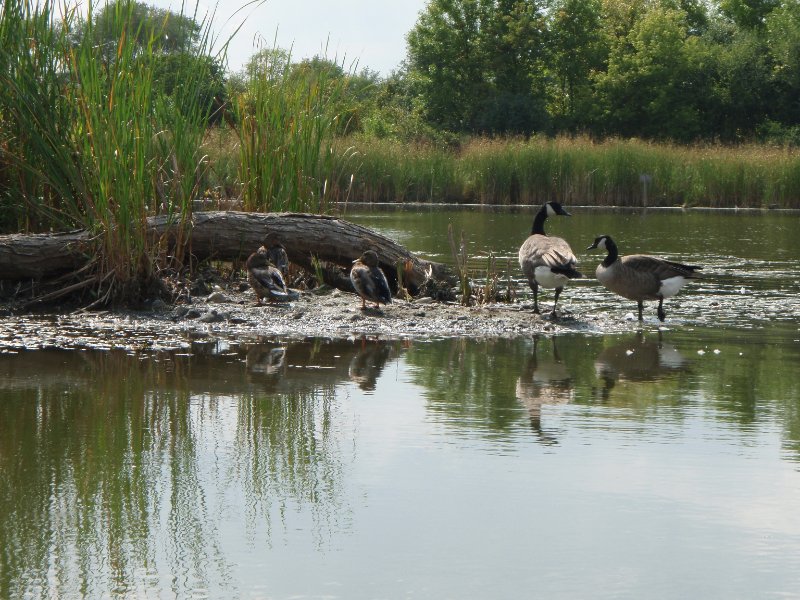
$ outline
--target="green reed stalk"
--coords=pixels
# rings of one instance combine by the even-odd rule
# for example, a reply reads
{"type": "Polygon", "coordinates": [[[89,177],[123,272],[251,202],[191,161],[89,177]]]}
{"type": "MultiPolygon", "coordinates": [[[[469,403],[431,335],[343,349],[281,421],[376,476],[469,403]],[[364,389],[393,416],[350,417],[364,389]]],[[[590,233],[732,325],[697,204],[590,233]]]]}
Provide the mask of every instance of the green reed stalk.
{"type": "MultiPolygon", "coordinates": [[[[110,5],[112,41],[109,45],[95,30],[93,20],[96,3],[89,3],[87,20],[81,29],[74,8],[57,21],[52,1],[37,3],[26,0],[5,0],[0,31],[2,46],[0,53],[0,135],[3,151],[0,161],[7,176],[0,198],[14,216],[18,230],[82,228],[94,233],[94,246],[86,251],[97,259],[89,283],[94,283],[98,302],[135,298],[152,277],[159,253],[166,256],[165,246],[147,237],[146,217],[163,212],[184,225],[191,215],[192,200],[196,197],[204,163],[198,152],[206,129],[207,110],[198,102],[198,88],[206,76],[202,60],[192,60],[192,69],[186,69],[180,90],[168,100],[153,93],[155,68],[162,57],[155,44],[158,31],[151,31],[148,38],[132,24],[133,1],[119,0],[110,5]]],[[[184,50],[195,59],[205,57],[211,44],[208,21],[198,43],[184,50]]],[[[186,239],[179,235],[172,259],[180,261],[186,239]]]]}
{"type": "Polygon", "coordinates": [[[242,197],[244,210],[301,211],[324,212],[330,199],[336,170],[341,163],[331,143],[340,118],[334,109],[345,88],[345,81],[326,70],[293,71],[287,60],[281,69],[262,70],[253,74],[247,84],[247,91],[235,100],[234,107],[240,144],[239,178],[242,185],[242,197]]]}
{"type": "Polygon", "coordinates": [[[538,204],[554,198],[572,204],[603,206],[643,206],[644,200],[643,175],[647,180],[647,203],[654,206],[767,207],[800,208],[800,150],[759,146],[683,146],[614,139],[599,142],[586,138],[468,139],[455,151],[419,144],[409,144],[358,137],[339,142],[355,149],[358,160],[352,195],[355,201],[380,202],[478,202],[484,204],[538,204]]]}

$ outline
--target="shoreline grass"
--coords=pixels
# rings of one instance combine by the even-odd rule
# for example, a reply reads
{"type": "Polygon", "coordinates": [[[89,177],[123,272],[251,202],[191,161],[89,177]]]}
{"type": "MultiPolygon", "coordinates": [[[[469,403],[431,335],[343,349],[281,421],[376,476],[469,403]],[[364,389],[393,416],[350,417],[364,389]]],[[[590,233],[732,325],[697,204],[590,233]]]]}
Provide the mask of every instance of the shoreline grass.
{"type": "Polygon", "coordinates": [[[596,142],[587,138],[562,138],[506,139],[470,139],[454,150],[362,139],[345,141],[358,152],[362,165],[355,173],[351,201],[378,202],[446,202],[497,205],[532,205],[555,199],[574,205],[635,207],[800,208],[800,151],[754,145],[737,147],[717,146],[684,146],[650,143],[637,140],[611,140],[596,142]]]}

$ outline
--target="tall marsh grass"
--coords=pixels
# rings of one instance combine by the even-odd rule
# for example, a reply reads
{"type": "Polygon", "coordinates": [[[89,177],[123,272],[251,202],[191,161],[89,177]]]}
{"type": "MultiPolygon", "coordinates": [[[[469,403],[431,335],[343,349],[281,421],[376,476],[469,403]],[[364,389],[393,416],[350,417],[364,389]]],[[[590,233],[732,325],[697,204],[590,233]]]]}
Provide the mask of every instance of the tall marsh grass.
{"type": "MultiPolygon", "coordinates": [[[[154,270],[169,263],[180,267],[185,240],[180,232],[175,252],[167,253],[165,244],[147,237],[146,217],[166,213],[185,233],[193,201],[198,196],[207,163],[200,154],[209,109],[200,103],[198,89],[209,74],[202,69],[209,61],[196,60],[171,98],[153,92],[154,74],[160,51],[156,46],[157,30],[148,33],[132,24],[133,1],[121,0],[104,6],[112,13],[110,44],[94,30],[95,3],[89,3],[86,21],[80,19],[74,7],[61,14],[53,1],[5,0],[0,25],[0,204],[3,210],[3,228],[14,231],[41,231],[80,228],[92,233],[93,245],[85,251],[95,258],[82,280],[93,291],[98,303],[135,298],[153,279],[154,270]]],[[[207,57],[212,43],[208,21],[202,21],[200,36],[184,52],[195,57],[207,57]]]]}
{"type": "Polygon", "coordinates": [[[498,205],[537,204],[553,199],[575,205],[614,206],[672,206],[800,208],[800,151],[760,146],[684,146],[650,143],[638,140],[610,140],[599,142],[586,138],[541,138],[528,139],[469,139],[455,150],[423,144],[408,144],[363,138],[345,139],[338,143],[355,149],[358,160],[354,163],[351,200],[370,202],[469,202],[498,205]]]}
{"type": "Polygon", "coordinates": [[[246,92],[238,96],[233,104],[239,140],[239,178],[243,209],[251,211],[291,211],[324,212],[333,195],[348,190],[345,173],[351,153],[349,148],[336,149],[332,143],[335,132],[347,126],[338,122],[343,117],[335,111],[346,85],[344,79],[335,76],[331,69],[292,69],[288,60],[280,69],[257,69],[246,83],[246,92]],[[343,187],[334,192],[334,182],[345,180],[343,187]]]}

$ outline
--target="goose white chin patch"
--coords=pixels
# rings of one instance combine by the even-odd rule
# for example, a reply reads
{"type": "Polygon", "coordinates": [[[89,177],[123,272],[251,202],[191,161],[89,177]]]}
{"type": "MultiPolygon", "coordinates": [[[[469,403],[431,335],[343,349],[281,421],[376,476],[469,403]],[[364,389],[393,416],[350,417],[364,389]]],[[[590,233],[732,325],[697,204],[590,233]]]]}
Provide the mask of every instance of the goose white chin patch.
{"type": "Polygon", "coordinates": [[[534,275],[537,283],[542,286],[548,288],[555,288],[564,286],[569,280],[565,275],[561,274],[553,273],[550,267],[544,266],[540,266],[535,268],[534,275]]]}
{"type": "Polygon", "coordinates": [[[677,294],[679,290],[683,287],[686,282],[686,278],[682,276],[677,276],[662,280],[659,292],[660,295],[665,298],[669,298],[677,294]]]}

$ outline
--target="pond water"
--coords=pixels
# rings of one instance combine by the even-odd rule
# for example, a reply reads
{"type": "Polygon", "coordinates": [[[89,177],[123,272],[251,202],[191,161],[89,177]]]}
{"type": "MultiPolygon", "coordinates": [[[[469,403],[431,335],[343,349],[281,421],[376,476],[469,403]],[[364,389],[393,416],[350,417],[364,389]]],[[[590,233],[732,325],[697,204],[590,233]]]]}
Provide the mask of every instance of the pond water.
{"type": "MultiPolygon", "coordinates": [[[[626,326],[615,334],[581,333],[506,339],[419,339],[195,340],[188,350],[164,352],[74,350],[6,351],[0,355],[0,598],[631,598],[788,598],[800,594],[800,294],[797,214],[617,213],[575,209],[573,219],[549,220],[548,230],[568,238],[577,252],[601,233],[615,235],[623,253],[648,252],[705,265],[709,278],[688,287],[667,304],[667,325],[659,329],[651,304],[643,327],[628,319],[636,308],[603,293],[591,280],[567,289],[562,297],[568,312],[604,311],[626,326]]],[[[472,256],[512,257],[529,229],[533,211],[419,210],[408,212],[354,212],[346,217],[379,229],[425,255],[448,261],[447,225],[466,232],[472,256]]],[[[601,257],[579,251],[589,274],[601,257]]],[[[480,257],[471,264],[477,274],[486,264],[480,257]]]]}

